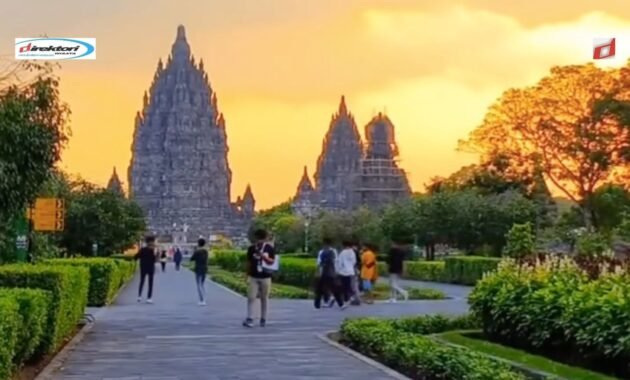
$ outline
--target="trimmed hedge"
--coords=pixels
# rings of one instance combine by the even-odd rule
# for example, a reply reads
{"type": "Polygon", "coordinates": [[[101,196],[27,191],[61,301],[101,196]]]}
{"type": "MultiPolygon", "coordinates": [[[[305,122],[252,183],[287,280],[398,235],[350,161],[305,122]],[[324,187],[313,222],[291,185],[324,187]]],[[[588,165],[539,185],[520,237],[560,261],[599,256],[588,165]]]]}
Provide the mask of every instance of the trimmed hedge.
{"type": "Polygon", "coordinates": [[[47,324],[48,310],[51,304],[52,297],[50,292],[38,289],[16,288],[0,288],[0,299],[12,299],[17,303],[19,314],[17,334],[17,340],[14,349],[13,363],[18,366],[30,359],[42,342],[47,324]]]}
{"type": "Polygon", "coordinates": [[[15,354],[18,337],[18,332],[21,326],[21,318],[19,312],[19,306],[15,299],[7,297],[0,297],[0,379],[9,379],[11,375],[13,367],[13,358],[15,354]]]}
{"type": "Polygon", "coordinates": [[[43,344],[37,349],[36,354],[54,352],[73,331],[83,316],[87,302],[87,295],[89,284],[89,273],[86,268],[66,266],[57,266],[16,264],[0,266],[0,287],[44,289],[51,292],[51,302],[48,312],[43,344]]]}
{"type": "Polygon", "coordinates": [[[99,307],[109,304],[113,299],[122,282],[122,274],[115,260],[107,258],[71,258],[69,259],[53,259],[45,261],[46,264],[84,267],[88,269],[90,274],[90,279],[88,295],[88,306],[99,307]]]}
{"type": "Polygon", "coordinates": [[[121,287],[134,277],[136,270],[136,263],[137,262],[133,261],[114,259],[114,263],[117,265],[120,272],[120,283],[119,288],[121,287]]]}
{"type": "Polygon", "coordinates": [[[482,320],[484,334],[492,339],[534,351],[555,353],[563,362],[574,363],[607,373],[613,373],[623,378],[630,377],[630,302],[630,273],[620,270],[613,272],[603,272],[597,279],[592,279],[571,259],[548,258],[545,262],[529,265],[518,265],[513,259],[502,262],[497,271],[481,280],[474,289],[469,298],[471,309],[482,320]]]}
{"type": "MultiPolygon", "coordinates": [[[[382,320],[367,318],[367,319],[345,320],[341,326],[341,342],[353,349],[405,374],[414,379],[437,380],[457,380],[461,379],[478,380],[494,379],[499,380],[524,380],[525,376],[514,371],[506,364],[492,360],[483,355],[468,349],[445,345],[424,336],[406,331],[397,327],[395,321],[382,320]]],[[[433,332],[441,332],[437,329],[427,329],[433,332]]],[[[422,323],[423,326],[430,326],[432,323],[422,323]]]]}
{"type": "Polygon", "coordinates": [[[466,285],[474,285],[482,278],[485,273],[496,270],[501,258],[474,256],[462,256],[460,257],[449,257],[444,259],[445,266],[444,267],[445,277],[449,282],[466,285]]]}
{"type": "Polygon", "coordinates": [[[404,264],[404,278],[421,281],[446,282],[447,280],[445,274],[445,265],[444,261],[406,261],[404,264]]]}
{"type": "MultiPolygon", "coordinates": [[[[211,277],[212,281],[223,285],[243,295],[247,296],[247,283],[244,279],[243,275],[240,276],[237,274],[223,270],[211,269],[211,277]]],[[[305,299],[309,298],[309,294],[308,290],[289,285],[277,284],[273,283],[271,287],[271,298],[305,299]]]]}

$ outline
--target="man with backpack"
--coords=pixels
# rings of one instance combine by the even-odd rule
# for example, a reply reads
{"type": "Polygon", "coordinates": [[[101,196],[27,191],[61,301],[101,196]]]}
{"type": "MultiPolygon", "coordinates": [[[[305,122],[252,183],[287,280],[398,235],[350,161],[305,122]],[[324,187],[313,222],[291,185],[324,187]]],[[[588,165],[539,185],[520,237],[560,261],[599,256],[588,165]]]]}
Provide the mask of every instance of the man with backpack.
{"type": "Polygon", "coordinates": [[[267,242],[267,231],[261,229],[254,231],[255,243],[249,246],[247,253],[247,270],[248,280],[247,303],[247,316],[242,326],[250,328],[253,327],[253,321],[254,305],[258,296],[260,300],[261,309],[260,314],[260,326],[264,327],[266,323],[269,296],[271,289],[271,282],[272,272],[269,268],[275,264],[276,260],[275,251],[273,245],[267,242]]]}
{"type": "Polygon", "coordinates": [[[332,246],[332,242],[330,238],[324,238],[323,241],[324,246],[318,256],[318,277],[316,285],[314,305],[317,310],[321,307],[321,301],[325,294],[332,294],[340,308],[345,309],[347,305],[345,304],[337,282],[336,263],[337,258],[336,252],[332,246]]]}

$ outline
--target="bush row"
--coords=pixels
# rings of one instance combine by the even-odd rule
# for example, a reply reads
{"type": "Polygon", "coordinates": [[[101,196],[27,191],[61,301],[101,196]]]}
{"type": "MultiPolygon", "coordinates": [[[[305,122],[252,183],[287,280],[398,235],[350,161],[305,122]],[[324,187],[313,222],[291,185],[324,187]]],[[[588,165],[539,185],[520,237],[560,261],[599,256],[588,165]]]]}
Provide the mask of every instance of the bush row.
{"type": "Polygon", "coordinates": [[[42,341],[47,324],[48,310],[51,304],[51,293],[47,291],[38,289],[0,288],[0,335],[0,358],[0,379],[8,378],[14,368],[19,366],[34,355],[42,341]]]}
{"type": "Polygon", "coordinates": [[[82,318],[87,304],[89,291],[91,298],[95,293],[110,294],[114,286],[117,290],[123,281],[133,275],[133,264],[110,259],[63,259],[33,265],[21,264],[0,266],[0,380],[8,379],[13,371],[28,360],[37,359],[46,354],[55,352],[74,331],[82,318]],[[108,265],[101,261],[107,260],[108,265]]]}
{"type": "Polygon", "coordinates": [[[70,259],[53,259],[45,261],[45,264],[82,267],[87,268],[90,274],[90,279],[88,295],[88,306],[100,307],[108,304],[112,301],[118,290],[133,274],[134,267],[133,263],[120,260],[114,260],[107,258],[74,258],[70,259]]]}
{"type": "Polygon", "coordinates": [[[482,321],[484,333],[493,339],[512,344],[516,342],[525,348],[546,352],[562,354],[564,361],[583,364],[597,370],[604,370],[619,374],[625,378],[630,376],[630,303],[630,275],[627,271],[604,272],[594,280],[572,260],[556,258],[529,265],[520,265],[508,259],[500,265],[498,271],[481,280],[469,297],[471,308],[482,321]],[[601,368],[601,363],[606,363],[606,368],[601,368]]]}
{"type": "Polygon", "coordinates": [[[413,379],[440,380],[457,380],[461,379],[478,380],[496,379],[505,380],[515,380],[526,379],[523,375],[511,369],[508,365],[497,362],[471,350],[442,344],[420,334],[423,333],[436,333],[444,331],[452,324],[458,327],[470,322],[469,320],[451,322],[437,319],[424,320],[425,317],[416,317],[403,322],[373,319],[365,319],[345,320],[341,327],[341,342],[355,350],[405,374],[413,379]]]}
{"type": "MultiPolygon", "coordinates": [[[[225,286],[245,296],[247,295],[247,284],[242,275],[240,276],[232,272],[214,269],[211,272],[211,277],[213,281],[225,286]]],[[[309,297],[309,292],[304,289],[288,285],[278,284],[274,283],[271,288],[271,298],[305,299],[309,297]]]]}
{"type": "MultiPolygon", "coordinates": [[[[404,266],[404,272],[403,277],[412,280],[442,282],[446,282],[467,285],[473,285],[482,278],[484,273],[495,270],[501,259],[497,258],[474,256],[449,257],[442,261],[405,261],[404,266]]],[[[310,286],[316,269],[316,258],[301,258],[290,255],[282,255],[281,268],[277,281],[298,286],[310,286]]],[[[245,271],[245,253],[241,251],[215,251],[213,259],[213,263],[227,270],[234,271],[245,271]]],[[[380,276],[387,276],[387,263],[380,261],[378,265],[378,272],[380,276]]]]}
{"type": "Polygon", "coordinates": [[[62,344],[64,339],[69,336],[82,317],[86,306],[89,281],[89,273],[86,268],[78,267],[34,265],[18,264],[12,265],[0,266],[0,287],[43,289],[51,292],[51,303],[48,309],[47,327],[41,348],[42,353],[52,352],[62,344]]]}

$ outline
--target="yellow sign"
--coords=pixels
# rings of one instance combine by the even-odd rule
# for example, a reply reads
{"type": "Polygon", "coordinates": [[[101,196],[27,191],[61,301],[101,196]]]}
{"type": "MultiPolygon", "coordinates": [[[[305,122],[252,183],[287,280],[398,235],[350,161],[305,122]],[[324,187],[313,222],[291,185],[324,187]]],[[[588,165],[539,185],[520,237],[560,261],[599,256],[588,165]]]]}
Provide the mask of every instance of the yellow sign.
{"type": "Polygon", "coordinates": [[[34,230],[39,231],[61,231],[64,229],[65,209],[63,200],[56,198],[37,198],[34,206],[28,210],[28,217],[33,223],[34,230]]]}

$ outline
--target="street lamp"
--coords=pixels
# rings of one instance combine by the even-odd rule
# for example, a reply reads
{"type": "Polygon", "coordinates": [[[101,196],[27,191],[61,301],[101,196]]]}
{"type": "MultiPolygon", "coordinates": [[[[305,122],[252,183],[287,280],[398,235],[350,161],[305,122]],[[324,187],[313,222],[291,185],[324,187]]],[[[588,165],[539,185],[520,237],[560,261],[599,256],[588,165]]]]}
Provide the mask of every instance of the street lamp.
{"type": "Polygon", "coordinates": [[[304,219],[305,234],[304,239],[304,252],[308,254],[309,246],[309,240],[308,242],[309,232],[310,220],[313,210],[313,206],[311,200],[306,198],[300,200],[296,206],[296,210],[304,219]]]}

